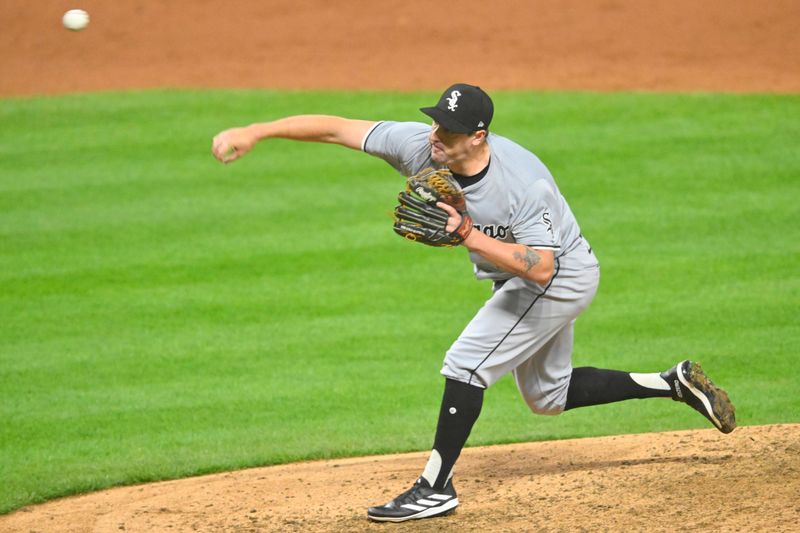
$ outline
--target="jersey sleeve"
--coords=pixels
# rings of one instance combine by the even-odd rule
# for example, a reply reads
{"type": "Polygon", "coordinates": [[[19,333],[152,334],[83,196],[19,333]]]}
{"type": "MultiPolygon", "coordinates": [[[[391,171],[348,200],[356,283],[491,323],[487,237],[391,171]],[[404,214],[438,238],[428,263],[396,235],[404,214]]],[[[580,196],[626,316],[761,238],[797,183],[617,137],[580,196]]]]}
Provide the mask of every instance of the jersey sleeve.
{"type": "Polygon", "coordinates": [[[538,180],[533,186],[532,194],[525,195],[524,200],[512,222],[512,232],[516,242],[530,247],[558,251],[562,245],[562,234],[560,226],[559,205],[556,193],[546,180],[538,180]]]}
{"type": "Polygon", "coordinates": [[[430,131],[430,126],[422,123],[382,121],[375,124],[366,134],[362,142],[362,150],[367,153],[383,159],[403,175],[409,176],[430,165],[430,145],[428,139],[430,131]]]}

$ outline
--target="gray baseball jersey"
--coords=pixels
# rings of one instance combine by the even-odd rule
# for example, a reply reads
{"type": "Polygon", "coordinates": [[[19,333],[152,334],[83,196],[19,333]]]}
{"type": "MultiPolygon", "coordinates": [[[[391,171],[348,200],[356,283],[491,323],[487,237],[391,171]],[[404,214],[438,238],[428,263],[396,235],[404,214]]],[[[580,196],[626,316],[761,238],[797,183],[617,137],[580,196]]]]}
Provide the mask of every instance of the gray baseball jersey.
{"type": "MultiPolygon", "coordinates": [[[[557,414],[563,410],[571,371],[572,336],[574,320],[591,302],[599,283],[599,265],[588,243],[582,236],[577,221],[547,168],[534,154],[508,139],[491,133],[487,139],[491,154],[489,167],[481,179],[464,187],[467,210],[473,220],[475,229],[503,242],[524,244],[534,248],[554,250],[555,274],[546,287],[498,269],[475,252],[470,254],[477,278],[495,280],[495,289],[492,296],[478,312],[446,354],[442,372],[447,377],[486,388],[508,372],[513,372],[521,393],[534,413],[557,414]]],[[[363,137],[362,150],[385,160],[403,175],[410,176],[429,166],[439,166],[432,161],[429,140],[431,125],[412,122],[379,122],[363,137]]]]}

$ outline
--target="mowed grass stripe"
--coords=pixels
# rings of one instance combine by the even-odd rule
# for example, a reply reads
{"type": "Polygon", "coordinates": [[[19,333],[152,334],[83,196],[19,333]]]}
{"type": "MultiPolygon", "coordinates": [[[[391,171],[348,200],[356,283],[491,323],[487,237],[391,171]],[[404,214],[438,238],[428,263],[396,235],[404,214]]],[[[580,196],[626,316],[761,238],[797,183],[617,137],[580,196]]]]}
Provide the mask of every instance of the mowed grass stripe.
{"type": "MultiPolygon", "coordinates": [[[[58,496],[115,485],[302,459],[427,449],[432,442],[442,383],[438,372],[444,352],[489,293],[488,284],[474,282],[463,250],[433,250],[399,240],[390,230],[390,213],[403,180],[380,160],[338,147],[274,141],[259,145],[250,156],[228,167],[217,164],[209,154],[211,136],[224,127],[299,113],[328,113],[368,119],[425,120],[417,110],[438,94],[335,93],[247,91],[153,91],[0,100],[0,273],[0,471],[0,512],[58,496]]],[[[741,424],[799,421],[797,348],[800,332],[795,316],[800,297],[798,228],[800,99],[796,96],[549,93],[497,93],[494,130],[532,148],[552,170],[602,263],[601,292],[577,325],[575,364],[643,371],[662,370],[684,356],[696,357],[736,401],[741,424]]],[[[532,417],[509,379],[504,379],[490,390],[470,445],[708,426],[702,417],[669,401],[630,402],[571,412],[556,418],[532,417]]]]}

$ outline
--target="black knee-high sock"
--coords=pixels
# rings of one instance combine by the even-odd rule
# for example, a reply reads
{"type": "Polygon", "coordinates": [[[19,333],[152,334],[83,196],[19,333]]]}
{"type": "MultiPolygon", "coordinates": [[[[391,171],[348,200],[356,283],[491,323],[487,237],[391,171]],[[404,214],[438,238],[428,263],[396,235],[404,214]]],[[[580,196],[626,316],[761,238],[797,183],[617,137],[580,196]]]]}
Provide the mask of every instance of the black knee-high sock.
{"type": "Polygon", "coordinates": [[[445,385],[432,453],[423,475],[434,488],[442,490],[445,485],[475,422],[479,417],[483,403],[484,389],[447,378],[445,385]]]}
{"type": "Polygon", "coordinates": [[[671,391],[666,381],[659,382],[660,378],[658,374],[633,374],[640,377],[639,382],[635,381],[630,373],[613,370],[599,369],[591,367],[582,367],[573,369],[567,395],[565,410],[580,407],[610,403],[630,399],[638,399],[656,397],[671,397],[671,391]],[[644,381],[651,386],[643,385],[644,381]]]}

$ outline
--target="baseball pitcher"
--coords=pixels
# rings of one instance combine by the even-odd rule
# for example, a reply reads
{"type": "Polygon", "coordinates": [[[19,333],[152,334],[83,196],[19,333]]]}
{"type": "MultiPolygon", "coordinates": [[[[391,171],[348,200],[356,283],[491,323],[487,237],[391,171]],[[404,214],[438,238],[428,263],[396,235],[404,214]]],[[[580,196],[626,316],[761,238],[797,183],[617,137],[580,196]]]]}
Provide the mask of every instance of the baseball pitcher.
{"type": "Polygon", "coordinates": [[[334,143],[381,158],[408,178],[395,210],[394,231],[405,238],[431,246],[465,246],[477,278],[493,280],[493,292],[446,353],[441,372],[446,381],[431,455],[414,485],[388,503],[367,509],[370,520],[397,522],[451,513],[460,504],[453,483],[453,468],[480,413],[485,390],[507,373],[512,373],[522,397],[534,413],[552,415],[576,408],[638,398],[670,398],[696,409],[724,434],[736,428],[733,406],[725,392],[713,384],[697,363],[686,360],[661,373],[633,373],[589,367],[572,368],[571,361],[575,320],[592,301],[600,280],[599,262],[547,167],[532,152],[490,130],[494,109],[490,96],[477,86],[460,83],[447,88],[434,106],[421,108],[431,123],[354,120],[324,115],[300,115],[223,131],[213,138],[212,153],[225,164],[244,156],[259,140],[275,138],[334,143]]]}

